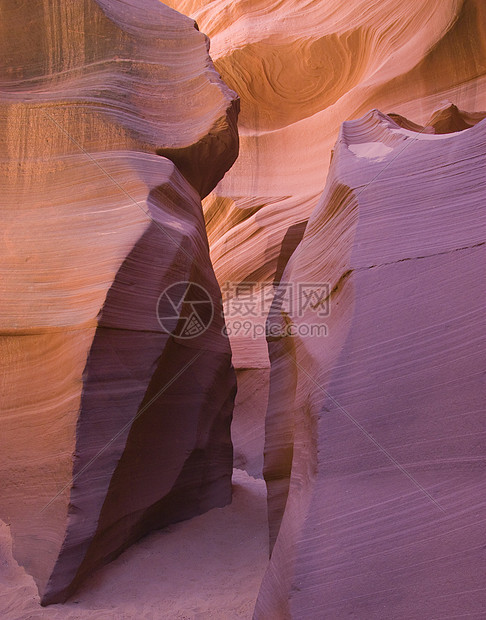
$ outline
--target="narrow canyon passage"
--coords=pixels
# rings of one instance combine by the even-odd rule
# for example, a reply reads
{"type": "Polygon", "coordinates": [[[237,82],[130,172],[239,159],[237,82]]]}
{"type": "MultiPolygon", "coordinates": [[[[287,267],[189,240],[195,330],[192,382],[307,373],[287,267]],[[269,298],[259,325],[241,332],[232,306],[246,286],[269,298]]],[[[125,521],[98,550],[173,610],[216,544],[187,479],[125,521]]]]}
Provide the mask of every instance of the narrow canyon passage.
{"type": "Polygon", "coordinates": [[[486,344],[486,8],[485,0],[158,0],[0,0],[0,520],[0,620],[437,620],[486,617],[484,581],[486,344]]]}
{"type": "Polygon", "coordinates": [[[85,619],[104,620],[108,617],[123,620],[141,619],[146,620],[227,620],[231,618],[251,619],[260,584],[268,561],[268,533],[266,513],[266,491],[263,479],[255,480],[244,471],[235,469],[233,476],[234,493],[232,505],[222,508],[216,508],[203,515],[150,534],[131,547],[116,560],[95,573],[67,603],[42,609],[39,605],[39,596],[33,580],[12,558],[9,528],[3,523],[0,529],[0,617],[10,620],[68,620],[85,619]]]}

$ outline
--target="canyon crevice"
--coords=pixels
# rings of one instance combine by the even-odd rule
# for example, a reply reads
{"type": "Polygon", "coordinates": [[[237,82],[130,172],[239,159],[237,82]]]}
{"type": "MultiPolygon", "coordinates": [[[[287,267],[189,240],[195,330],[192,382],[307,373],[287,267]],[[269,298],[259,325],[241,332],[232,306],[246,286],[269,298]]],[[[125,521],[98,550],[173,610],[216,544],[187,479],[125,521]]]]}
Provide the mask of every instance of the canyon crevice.
{"type": "Polygon", "coordinates": [[[0,189],[2,218],[0,324],[0,520],[0,615],[9,619],[130,617],[286,620],[484,618],[484,451],[486,256],[486,3],[481,0],[327,0],[91,0],[0,1],[0,189]]]}

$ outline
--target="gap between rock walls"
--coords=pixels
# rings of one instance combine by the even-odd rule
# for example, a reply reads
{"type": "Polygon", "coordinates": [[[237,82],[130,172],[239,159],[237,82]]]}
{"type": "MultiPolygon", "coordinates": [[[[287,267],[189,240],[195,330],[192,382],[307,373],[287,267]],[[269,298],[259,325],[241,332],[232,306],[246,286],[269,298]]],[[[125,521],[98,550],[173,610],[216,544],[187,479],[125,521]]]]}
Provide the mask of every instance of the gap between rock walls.
{"type": "Polygon", "coordinates": [[[290,2],[201,2],[189,0],[83,0],[71,7],[58,0],[46,0],[29,7],[4,0],[0,45],[5,67],[1,106],[0,192],[5,196],[0,348],[2,384],[0,451],[0,547],[0,610],[2,617],[119,617],[299,619],[359,617],[427,618],[477,615],[484,605],[478,576],[484,563],[478,551],[481,519],[480,478],[483,388],[478,372],[484,365],[484,209],[486,9],[481,1],[401,4],[358,0],[301,6],[290,2]]]}

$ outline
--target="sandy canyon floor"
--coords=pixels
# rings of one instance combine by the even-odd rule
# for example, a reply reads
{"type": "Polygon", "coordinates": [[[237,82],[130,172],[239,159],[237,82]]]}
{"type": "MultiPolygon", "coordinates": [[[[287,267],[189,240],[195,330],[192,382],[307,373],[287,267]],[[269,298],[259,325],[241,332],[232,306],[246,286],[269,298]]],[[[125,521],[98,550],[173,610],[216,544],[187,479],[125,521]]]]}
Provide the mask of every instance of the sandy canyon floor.
{"type": "Polygon", "coordinates": [[[2,523],[0,529],[0,617],[5,620],[83,619],[152,620],[193,620],[241,618],[251,618],[259,588],[268,559],[265,483],[235,469],[233,477],[233,503],[225,508],[215,509],[201,516],[154,533],[142,539],[113,562],[95,573],[74,597],[64,605],[53,605],[47,608],[40,608],[38,594],[33,579],[13,560],[8,526],[2,523]]]}

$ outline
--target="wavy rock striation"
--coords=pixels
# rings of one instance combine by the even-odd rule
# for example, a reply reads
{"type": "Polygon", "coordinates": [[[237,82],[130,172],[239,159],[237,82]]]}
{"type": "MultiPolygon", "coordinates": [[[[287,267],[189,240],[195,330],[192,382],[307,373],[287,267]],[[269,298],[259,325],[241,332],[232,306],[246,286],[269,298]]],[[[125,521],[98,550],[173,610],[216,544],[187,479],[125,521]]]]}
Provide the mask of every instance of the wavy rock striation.
{"type": "Polygon", "coordinates": [[[482,543],[486,504],[484,497],[484,397],[486,281],[483,276],[486,265],[485,163],[486,119],[451,108],[440,110],[424,128],[402,118],[396,121],[375,110],[360,119],[343,123],[334,152],[326,189],[282,277],[283,283],[319,282],[328,284],[328,295],[293,307],[284,292],[276,296],[269,318],[269,331],[283,334],[268,344],[272,364],[265,453],[272,555],[257,601],[255,618],[439,618],[480,615],[486,604],[481,576],[485,567],[482,543]],[[289,323],[297,330],[294,338],[284,336],[289,323]],[[325,328],[320,334],[305,331],[310,326],[325,328]],[[460,126],[464,131],[444,134],[445,129],[460,126]]]}
{"type": "MultiPolygon", "coordinates": [[[[486,110],[486,4],[481,0],[411,0],[403,4],[394,0],[232,0],[163,0],[167,4],[196,19],[201,30],[211,37],[211,54],[219,73],[241,98],[239,158],[226,177],[203,202],[214,270],[223,290],[228,282],[254,283],[260,303],[252,303],[253,313],[239,314],[240,299],[230,298],[227,305],[235,308],[234,316],[227,315],[235,367],[242,370],[235,421],[241,417],[262,425],[255,417],[248,371],[254,369],[256,378],[269,364],[264,326],[273,295],[265,295],[280,268],[282,250],[295,226],[303,226],[313,212],[325,187],[331,152],[342,122],[359,117],[375,108],[413,119],[424,125],[435,109],[455,104],[462,110],[486,110]]],[[[251,448],[244,430],[245,451],[238,462],[245,462],[258,447],[251,448]]]]}
{"type": "MultiPolygon", "coordinates": [[[[75,3],[45,0],[33,3],[3,2],[0,26],[2,58],[0,192],[5,199],[2,214],[2,293],[0,307],[0,344],[2,365],[0,459],[0,517],[11,525],[15,558],[36,579],[44,605],[65,600],[90,571],[111,559],[147,531],[228,503],[231,497],[232,450],[229,429],[236,383],[227,339],[222,336],[221,295],[211,264],[200,200],[221,178],[237,156],[237,96],[219,80],[207,52],[207,38],[194,28],[194,22],[156,1],[81,0],[75,3]],[[194,281],[206,290],[213,308],[200,316],[210,328],[191,338],[181,338],[159,324],[156,311],[169,312],[168,302],[157,303],[165,287],[180,281],[194,281]]],[[[189,317],[187,304],[180,304],[171,325],[180,327],[189,317]]]]}
{"type": "MultiPolygon", "coordinates": [[[[289,228],[309,219],[324,189],[331,152],[342,122],[359,117],[374,108],[397,113],[425,124],[433,111],[448,101],[465,110],[486,110],[486,4],[481,0],[412,0],[408,2],[359,0],[235,0],[230,3],[220,0],[165,0],[167,4],[196,19],[201,30],[211,38],[211,55],[225,82],[235,89],[241,99],[240,132],[241,150],[237,162],[205,203],[212,258],[218,280],[223,287],[226,281],[273,282],[282,242],[289,228]],[[219,218],[213,217],[216,204],[221,214],[219,218]]],[[[232,339],[235,366],[243,368],[269,366],[264,337],[250,338],[242,333],[232,339]]],[[[261,312],[264,316],[270,307],[267,303],[261,312]]],[[[263,322],[259,315],[254,321],[259,325],[263,322]]]]}

